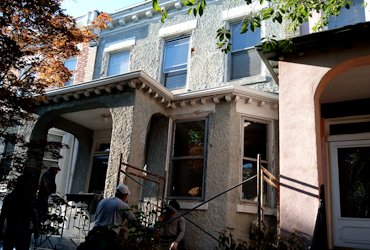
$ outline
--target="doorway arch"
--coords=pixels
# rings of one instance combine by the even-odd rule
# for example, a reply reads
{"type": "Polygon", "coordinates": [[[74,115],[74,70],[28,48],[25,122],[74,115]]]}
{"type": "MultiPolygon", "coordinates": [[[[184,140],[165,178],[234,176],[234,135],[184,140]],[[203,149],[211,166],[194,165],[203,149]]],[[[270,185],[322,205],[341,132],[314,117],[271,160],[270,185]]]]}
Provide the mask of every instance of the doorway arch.
{"type": "MultiPolygon", "coordinates": [[[[316,123],[320,145],[318,152],[322,161],[322,180],[326,187],[326,196],[327,206],[326,211],[331,241],[335,247],[346,247],[369,248],[370,242],[365,235],[370,234],[370,215],[365,212],[357,213],[353,207],[349,208],[345,203],[356,202],[353,200],[356,185],[362,185],[366,182],[370,182],[370,175],[362,180],[357,184],[347,171],[349,168],[363,176],[367,176],[366,171],[357,164],[353,164],[354,154],[357,160],[366,163],[368,158],[362,156],[364,151],[370,153],[370,108],[370,89],[368,79],[370,79],[370,56],[361,56],[342,62],[326,73],[316,88],[315,101],[316,123]]],[[[362,190],[362,195],[369,198],[363,208],[370,205],[370,186],[362,190]]],[[[356,198],[359,203],[361,198],[356,198]]]]}

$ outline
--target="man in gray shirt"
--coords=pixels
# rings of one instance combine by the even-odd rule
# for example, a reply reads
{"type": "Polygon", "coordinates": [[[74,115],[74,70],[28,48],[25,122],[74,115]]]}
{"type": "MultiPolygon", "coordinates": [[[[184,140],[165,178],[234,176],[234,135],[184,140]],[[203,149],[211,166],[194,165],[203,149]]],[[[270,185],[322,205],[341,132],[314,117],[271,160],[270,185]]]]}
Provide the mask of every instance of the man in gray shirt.
{"type": "Polygon", "coordinates": [[[126,232],[129,230],[123,225],[126,219],[130,223],[136,227],[142,228],[143,226],[139,223],[137,221],[135,216],[130,209],[130,207],[127,203],[127,199],[130,192],[128,187],[123,184],[117,185],[115,196],[110,198],[106,198],[100,201],[97,207],[95,215],[95,224],[93,229],[87,235],[84,242],[77,247],[77,250],[117,250],[121,249],[122,238],[120,236],[122,232],[126,232]]]}
{"type": "Polygon", "coordinates": [[[115,197],[106,198],[100,201],[98,205],[96,210],[95,217],[96,218],[94,227],[102,226],[107,227],[112,230],[118,234],[121,228],[125,228],[123,224],[126,218],[128,222],[136,226],[137,226],[137,223],[135,215],[132,212],[129,205],[127,203],[127,199],[130,194],[129,188],[123,184],[119,184],[116,189],[115,197]]]}

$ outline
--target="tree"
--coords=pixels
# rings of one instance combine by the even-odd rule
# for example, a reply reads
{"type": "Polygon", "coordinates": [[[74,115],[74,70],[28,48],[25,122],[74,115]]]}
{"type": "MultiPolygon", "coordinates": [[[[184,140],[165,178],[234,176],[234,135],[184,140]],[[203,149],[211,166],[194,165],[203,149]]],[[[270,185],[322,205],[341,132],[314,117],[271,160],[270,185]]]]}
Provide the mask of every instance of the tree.
{"type": "MultiPolygon", "coordinates": [[[[107,14],[101,13],[96,20],[88,27],[78,28],[73,18],[65,14],[61,8],[61,0],[1,0],[0,5],[0,143],[21,146],[29,146],[22,136],[18,135],[14,129],[33,119],[33,113],[36,102],[43,98],[44,90],[51,86],[60,86],[70,78],[71,72],[64,66],[63,61],[80,53],[76,45],[95,39],[94,29],[103,29],[110,18],[107,14]]],[[[11,157],[14,166],[18,166],[20,173],[24,167],[24,160],[5,153],[0,157],[0,161],[11,157]]],[[[46,143],[40,146],[45,147],[46,143]]]]}
{"type": "MultiPolygon", "coordinates": [[[[245,33],[249,30],[253,31],[261,26],[261,21],[269,20],[281,24],[286,23],[289,31],[297,31],[306,21],[307,23],[314,13],[321,13],[320,17],[315,24],[313,28],[314,31],[322,30],[328,23],[330,16],[338,16],[343,7],[348,9],[354,4],[354,0],[245,0],[245,4],[250,5],[255,2],[259,2],[261,5],[268,4],[266,8],[251,13],[244,17],[241,23],[242,26],[241,33],[245,33]]],[[[290,50],[291,48],[291,41],[288,39],[280,42],[274,39],[274,37],[267,37],[262,39],[262,49],[267,52],[277,49],[290,50]]],[[[231,50],[230,44],[231,34],[229,30],[222,26],[217,32],[217,47],[226,53],[231,50]]],[[[202,16],[206,8],[206,0],[186,0],[182,2],[189,7],[188,14],[192,14],[195,16],[202,16]]],[[[161,8],[159,0],[152,0],[153,8],[156,11],[162,13],[162,23],[168,16],[166,10],[161,8]]]]}

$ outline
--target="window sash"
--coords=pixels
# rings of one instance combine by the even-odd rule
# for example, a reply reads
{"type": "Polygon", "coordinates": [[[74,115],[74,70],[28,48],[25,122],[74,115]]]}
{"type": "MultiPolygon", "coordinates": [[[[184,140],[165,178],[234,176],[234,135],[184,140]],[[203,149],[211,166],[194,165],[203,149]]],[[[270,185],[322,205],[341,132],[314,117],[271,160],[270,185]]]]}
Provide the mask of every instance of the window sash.
{"type": "Polygon", "coordinates": [[[129,51],[120,51],[122,52],[112,53],[109,56],[108,68],[107,71],[107,76],[109,76],[121,74],[128,72],[129,57],[130,55],[129,51]]]}
{"type": "Polygon", "coordinates": [[[230,59],[230,79],[232,80],[261,74],[261,60],[256,49],[255,48],[251,48],[249,49],[241,50],[233,52],[231,52],[230,59]]]}
{"type": "Polygon", "coordinates": [[[164,86],[170,89],[185,87],[187,76],[187,70],[189,47],[189,43],[190,37],[182,37],[175,40],[166,41],[165,46],[164,52],[163,67],[163,78],[164,86]]]}
{"type": "Polygon", "coordinates": [[[261,73],[261,67],[262,65],[260,57],[257,51],[254,46],[260,44],[261,36],[261,31],[259,27],[253,32],[249,30],[247,33],[241,34],[242,23],[236,23],[231,25],[232,40],[231,43],[232,43],[231,52],[229,58],[229,79],[232,80],[238,79],[251,76],[260,75],[261,73]]]}
{"type": "MultiPolygon", "coordinates": [[[[257,174],[257,154],[259,153],[261,156],[261,163],[265,168],[269,168],[269,162],[267,158],[269,149],[268,148],[268,124],[261,122],[257,122],[247,119],[242,119],[243,137],[243,153],[241,170],[242,176],[242,181],[243,181],[257,174]],[[262,142],[259,140],[263,140],[262,142]]],[[[255,178],[243,184],[241,188],[241,199],[247,201],[252,202],[256,202],[257,196],[257,179],[255,178]]],[[[270,204],[271,189],[265,182],[263,187],[264,193],[263,195],[265,204],[270,204]]]]}
{"type": "Polygon", "coordinates": [[[203,119],[198,120],[176,121],[174,124],[173,132],[171,160],[169,175],[169,196],[175,198],[198,200],[202,200],[204,196],[205,182],[206,154],[207,136],[207,119],[203,119]]]}

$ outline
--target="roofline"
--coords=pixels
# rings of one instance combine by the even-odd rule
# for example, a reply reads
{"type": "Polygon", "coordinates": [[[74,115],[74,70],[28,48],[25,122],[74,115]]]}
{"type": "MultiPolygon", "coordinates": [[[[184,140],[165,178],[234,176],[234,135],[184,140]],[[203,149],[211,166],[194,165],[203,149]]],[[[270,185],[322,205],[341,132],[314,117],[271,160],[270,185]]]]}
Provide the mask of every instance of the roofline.
{"type": "Polygon", "coordinates": [[[278,48],[275,50],[267,52],[263,52],[262,45],[255,46],[256,48],[262,56],[263,55],[268,60],[283,60],[283,55],[293,55],[306,50],[317,48],[321,48],[324,46],[331,46],[339,44],[341,45],[346,42],[353,40],[355,36],[353,35],[361,35],[355,37],[362,39],[366,38],[370,38],[370,22],[363,22],[355,24],[346,26],[339,28],[327,30],[294,37],[287,39],[283,39],[278,41],[281,42],[286,41],[290,39],[294,45],[293,51],[285,51],[280,48],[278,48]]]}
{"type": "Polygon", "coordinates": [[[218,103],[224,101],[228,102],[235,101],[243,101],[246,103],[253,101],[260,103],[269,103],[272,107],[277,107],[278,99],[278,94],[268,93],[237,85],[230,85],[208,89],[193,91],[176,95],[171,92],[161,84],[142,71],[135,71],[124,74],[98,79],[83,83],[48,91],[45,94],[45,99],[38,105],[48,105],[52,103],[68,102],[72,99],[79,99],[82,97],[88,98],[95,95],[109,94],[115,91],[123,91],[128,88],[135,89],[148,94],[149,98],[153,99],[158,103],[166,108],[173,108],[198,105],[204,104],[208,102],[218,103]]]}

